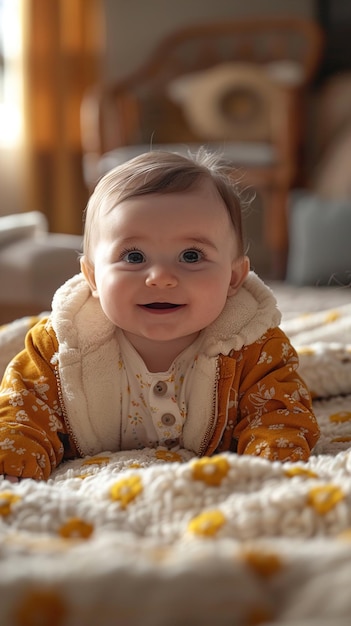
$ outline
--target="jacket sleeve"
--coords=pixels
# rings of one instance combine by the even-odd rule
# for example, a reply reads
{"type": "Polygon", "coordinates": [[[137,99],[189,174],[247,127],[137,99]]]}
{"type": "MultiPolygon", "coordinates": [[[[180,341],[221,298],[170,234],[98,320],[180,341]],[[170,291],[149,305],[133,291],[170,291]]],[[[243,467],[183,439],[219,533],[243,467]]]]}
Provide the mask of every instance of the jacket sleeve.
{"type": "Polygon", "coordinates": [[[31,329],[26,336],[25,347],[9,364],[5,372],[0,389],[0,473],[24,478],[47,479],[54,468],[61,462],[64,452],[63,442],[67,437],[62,408],[60,404],[54,366],[52,362],[57,348],[56,338],[53,331],[49,329],[47,320],[42,320],[31,329]]]}
{"type": "Polygon", "coordinates": [[[281,329],[277,328],[267,332],[261,339],[251,346],[245,347],[242,353],[241,376],[238,401],[238,422],[234,430],[234,435],[238,443],[238,454],[249,454],[264,457],[271,460],[292,461],[307,460],[319,437],[319,428],[312,409],[312,403],[309,391],[297,372],[298,364],[298,355],[281,329]]]}

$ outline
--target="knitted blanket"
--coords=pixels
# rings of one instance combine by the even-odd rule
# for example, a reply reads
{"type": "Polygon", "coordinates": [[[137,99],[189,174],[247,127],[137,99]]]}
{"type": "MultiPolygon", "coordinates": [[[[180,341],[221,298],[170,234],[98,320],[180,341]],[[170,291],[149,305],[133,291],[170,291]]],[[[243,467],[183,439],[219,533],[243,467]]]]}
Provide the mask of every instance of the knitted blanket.
{"type": "MultiPolygon", "coordinates": [[[[198,459],[185,449],[175,453],[148,449],[136,452],[107,453],[65,463],[56,470],[48,482],[23,481],[15,485],[0,478],[0,625],[13,626],[124,626],[247,626],[260,624],[345,626],[349,624],[351,609],[351,456],[349,448],[351,440],[351,304],[336,309],[290,319],[282,325],[300,353],[301,370],[315,397],[314,408],[321,427],[321,438],[308,462],[291,464],[272,463],[263,459],[227,454],[198,459]]],[[[4,361],[20,340],[26,321],[18,321],[0,334],[0,352],[4,361]]]]}

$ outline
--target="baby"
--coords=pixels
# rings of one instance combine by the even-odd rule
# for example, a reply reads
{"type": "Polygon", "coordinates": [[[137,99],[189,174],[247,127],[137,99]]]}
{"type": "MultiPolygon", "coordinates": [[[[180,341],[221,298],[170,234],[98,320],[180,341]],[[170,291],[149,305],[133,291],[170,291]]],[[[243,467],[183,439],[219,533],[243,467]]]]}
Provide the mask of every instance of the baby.
{"type": "Polygon", "coordinates": [[[230,172],[220,159],[203,151],[193,157],[158,151],[143,154],[112,170],[100,180],[87,205],[81,273],[68,281],[55,293],[51,315],[34,326],[27,335],[25,349],[9,363],[1,385],[0,406],[0,472],[13,480],[21,478],[47,479],[62,460],[101,452],[158,447],[172,451],[182,446],[200,456],[229,451],[281,461],[306,461],[320,434],[307,389],[297,372],[298,358],[287,337],[278,326],[281,317],[271,290],[249,269],[249,260],[244,251],[240,202],[230,172]]]}

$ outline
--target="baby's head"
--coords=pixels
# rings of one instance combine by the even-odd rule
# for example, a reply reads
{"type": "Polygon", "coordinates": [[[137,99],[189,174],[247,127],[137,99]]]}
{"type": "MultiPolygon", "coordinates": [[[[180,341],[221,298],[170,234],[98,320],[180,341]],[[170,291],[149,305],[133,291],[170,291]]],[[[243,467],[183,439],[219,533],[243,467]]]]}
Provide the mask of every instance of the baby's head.
{"type": "Polygon", "coordinates": [[[85,262],[94,266],[94,249],[99,237],[99,225],[106,215],[118,204],[128,199],[151,194],[158,194],[179,193],[200,187],[205,183],[212,185],[222,199],[232,223],[237,245],[238,256],[244,256],[244,242],[242,222],[242,209],[236,183],[233,179],[233,168],[222,160],[220,156],[201,149],[196,155],[186,156],[164,151],[150,151],[134,158],[108,172],[98,183],[88,202],[85,215],[85,225],[83,251],[85,262]]]}
{"type": "Polygon", "coordinates": [[[228,170],[218,159],[203,152],[192,158],[160,151],[144,154],[109,172],[98,184],[87,206],[84,252],[81,262],[82,271],[91,289],[93,297],[97,298],[105,315],[117,328],[121,329],[148,366],[159,368],[152,371],[166,371],[172,359],[194,341],[200,331],[214,322],[224,309],[228,298],[236,295],[249,272],[249,260],[244,254],[240,203],[228,170]]]}

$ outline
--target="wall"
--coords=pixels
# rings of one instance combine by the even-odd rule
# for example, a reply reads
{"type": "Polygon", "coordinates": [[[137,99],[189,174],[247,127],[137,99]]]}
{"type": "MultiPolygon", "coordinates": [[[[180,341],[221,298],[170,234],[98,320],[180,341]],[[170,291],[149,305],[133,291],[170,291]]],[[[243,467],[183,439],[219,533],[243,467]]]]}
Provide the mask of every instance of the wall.
{"type": "Polygon", "coordinates": [[[106,52],[105,75],[106,80],[112,80],[128,73],[142,63],[160,39],[169,32],[181,26],[202,21],[217,20],[239,17],[244,17],[248,15],[260,16],[289,15],[307,17],[315,17],[315,0],[309,0],[132,0],[104,0],[106,15],[106,35],[107,45],[106,52]]]}

